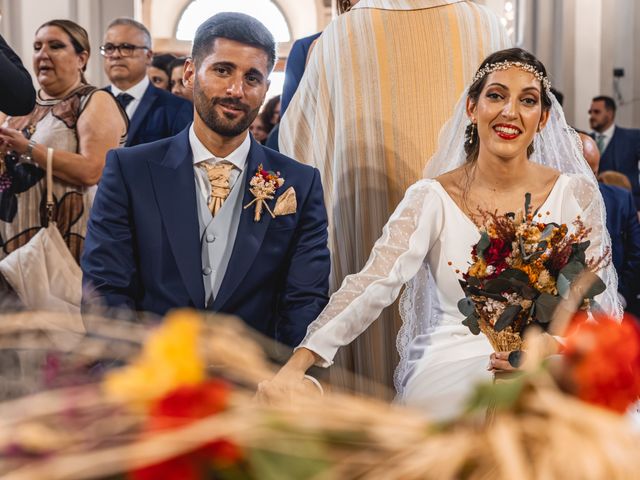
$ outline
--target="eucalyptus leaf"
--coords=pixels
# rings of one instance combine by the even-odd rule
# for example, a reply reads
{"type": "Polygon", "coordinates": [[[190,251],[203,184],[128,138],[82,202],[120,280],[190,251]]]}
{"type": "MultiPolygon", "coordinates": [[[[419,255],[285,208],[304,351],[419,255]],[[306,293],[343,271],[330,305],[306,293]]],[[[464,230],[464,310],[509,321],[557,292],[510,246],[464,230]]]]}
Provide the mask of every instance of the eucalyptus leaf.
{"type": "Polygon", "coordinates": [[[518,315],[522,311],[522,307],[519,305],[508,305],[505,309],[496,322],[494,327],[495,331],[499,332],[503,330],[514,323],[518,315]]]}
{"type": "Polygon", "coordinates": [[[544,240],[550,236],[555,228],[557,228],[560,226],[557,224],[552,222],[552,223],[547,224],[545,228],[541,233],[541,240],[544,240]]]}
{"type": "Polygon", "coordinates": [[[576,277],[582,273],[585,269],[584,264],[574,260],[572,260],[560,270],[559,274],[563,274],[570,283],[574,281],[576,277]]]}
{"type": "Polygon", "coordinates": [[[588,272],[584,275],[587,275],[592,283],[583,296],[586,299],[591,299],[596,296],[602,293],[606,290],[606,285],[600,277],[595,274],[591,272],[588,272]]]}
{"type": "Polygon", "coordinates": [[[506,301],[506,298],[501,295],[489,292],[474,286],[468,286],[467,288],[467,292],[472,295],[483,296],[494,299],[495,300],[502,301],[506,301]]]}
{"type": "Polygon", "coordinates": [[[474,313],[475,311],[475,305],[472,299],[468,297],[464,297],[459,301],[457,305],[460,312],[466,317],[474,313]]]}
{"type": "Polygon", "coordinates": [[[560,273],[557,280],[556,285],[559,295],[563,298],[567,299],[570,291],[571,283],[564,274],[560,273]]]}
{"type": "Polygon", "coordinates": [[[531,205],[531,193],[527,192],[526,194],[525,192],[525,203],[524,207],[525,215],[527,215],[530,213],[531,205]]]}
{"type": "Polygon", "coordinates": [[[574,261],[578,262],[583,265],[586,263],[586,251],[590,244],[590,240],[586,240],[586,241],[572,245],[572,252],[570,258],[570,262],[574,261]]]}
{"type": "Polygon", "coordinates": [[[501,278],[504,278],[517,280],[523,283],[528,284],[529,278],[527,274],[519,269],[515,269],[511,268],[512,269],[507,269],[503,271],[500,275],[501,278]]]}
{"type": "Polygon", "coordinates": [[[484,252],[490,245],[490,240],[489,236],[486,231],[482,231],[481,234],[480,239],[477,244],[476,249],[477,254],[483,258],[484,258],[484,252]]]}
{"type": "Polygon", "coordinates": [[[478,316],[474,313],[466,317],[464,321],[461,323],[466,326],[467,326],[473,335],[478,335],[480,334],[480,330],[478,322],[478,316]]]}
{"type": "Polygon", "coordinates": [[[484,290],[491,293],[495,293],[499,294],[508,290],[512,288],[512,283],[507,279],[498,277],[485,282],[484,290]]]}
{"type": "Polygon", "coordinates": [[[546,293],[541,293],[539,297],[535,300],[535,308],[536,318],[539,323],[544,324],[548,324],[552,320],[554,312],[556,308],[562,299],[560,296],[556,296],[546,293]]]}
{"type": "Polygon", "coordinates": [[[522,362],[523,352],[520,350],[514,350],[509,353],[508,360],[509,364],[514,368],[519,368],[522,362]]]}

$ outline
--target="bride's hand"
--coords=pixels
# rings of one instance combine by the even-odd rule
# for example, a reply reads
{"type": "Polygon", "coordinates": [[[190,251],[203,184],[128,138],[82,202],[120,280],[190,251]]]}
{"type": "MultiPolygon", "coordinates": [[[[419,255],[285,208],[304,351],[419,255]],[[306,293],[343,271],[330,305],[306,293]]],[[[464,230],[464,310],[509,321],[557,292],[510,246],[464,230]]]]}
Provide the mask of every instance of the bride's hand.
{"type": "Polygon", "coordinates": [[[256,395],[256,399],[263,403],[269,404],[280,401],[284,399],[289,398],[297,391],[302,390],[304,375],[304,371],[299,371],[288,369],[284,367],[270,380],[264,381],[259,383],[256,395]]]}
{"type": "MultiPolygon", "coordinates": [[[[488,369],[494,372],[512,372],[519,371],[519,367],[515,367],[510,363],[509,358],[510,355],[516,352],[495,352],[490,355],[490,361],[488,369]]],[[[520,356],[522,356],[524,352],[520,351],[520,356]]]]}
{"type": "Polygon", "coordinates": [[[314,363],[315,359],[314,354],[310,351],[303,348],[297,351],[287,363],[276,374],[273,379],[259,383],[256,395],[256,399],[261,402],[268,404],[289,400],[296,394],[303,395],[317,394],[321,391],[314,383],[305,377],[306,370],[314,363]]]}

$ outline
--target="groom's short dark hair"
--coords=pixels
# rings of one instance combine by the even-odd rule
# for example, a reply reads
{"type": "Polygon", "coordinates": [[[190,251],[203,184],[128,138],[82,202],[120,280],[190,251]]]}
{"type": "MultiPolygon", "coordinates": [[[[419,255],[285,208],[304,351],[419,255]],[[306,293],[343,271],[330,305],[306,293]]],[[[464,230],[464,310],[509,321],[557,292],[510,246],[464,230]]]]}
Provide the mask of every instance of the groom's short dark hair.
{"type": "Polygon", "coordinates": [[[268,55],[268,72],[272,71],[276,58],[276,45],[273,35],[260,21],[246,14],[230,12],[223,12],[210,17],[198,27],[193,43],[192,56],[195,62],[199,64],[203,59],[207,55],[212,51],[214,42],[218,38],[224,38],[255,47],[261,49],[268,55]]]}

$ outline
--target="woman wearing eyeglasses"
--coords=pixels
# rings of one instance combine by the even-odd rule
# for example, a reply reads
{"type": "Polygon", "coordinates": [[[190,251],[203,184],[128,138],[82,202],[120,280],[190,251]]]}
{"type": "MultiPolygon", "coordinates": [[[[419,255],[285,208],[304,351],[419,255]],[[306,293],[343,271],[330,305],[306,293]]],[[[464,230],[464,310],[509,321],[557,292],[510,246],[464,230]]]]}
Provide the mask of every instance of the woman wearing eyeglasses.
{"type": "Polygon", "coordinates": [[[127,133],[128,121],[126,115],[111,95],[87,83],[84,74],[90,53],[90,47],[87,32],[80,26],[70,20],[51,20],[37,29],[34,42],[33,67],[40,88],[34,110],[26,116],[9,117],[0,128],[0,259],[25,244],[35,235],[46,220],[45,210],[46,188],[45,173],[48,149],[53,149],[53,190],[55,205],[53,217],[68,247],[77,261],[82,251],[87,222],[96,185],[101,177],[107,151],[122,144],[127,133]]]}

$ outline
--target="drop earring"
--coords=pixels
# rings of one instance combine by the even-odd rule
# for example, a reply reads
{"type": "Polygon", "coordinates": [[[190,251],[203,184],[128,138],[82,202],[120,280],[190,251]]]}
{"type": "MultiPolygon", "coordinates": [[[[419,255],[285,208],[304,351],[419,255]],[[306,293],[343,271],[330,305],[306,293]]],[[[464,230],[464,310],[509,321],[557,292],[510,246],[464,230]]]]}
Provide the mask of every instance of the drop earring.
{"type": "Polygon", "coordinates": [[[472,122],[471,125],[471,129],[469,135],[469,144],[473,144],[474,139],[473,139],[475,131],[476,125],[475,127],[475,123],[472,122]]]}

